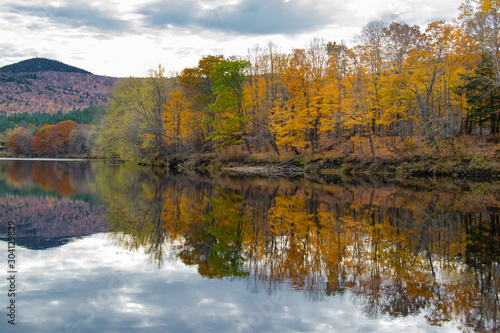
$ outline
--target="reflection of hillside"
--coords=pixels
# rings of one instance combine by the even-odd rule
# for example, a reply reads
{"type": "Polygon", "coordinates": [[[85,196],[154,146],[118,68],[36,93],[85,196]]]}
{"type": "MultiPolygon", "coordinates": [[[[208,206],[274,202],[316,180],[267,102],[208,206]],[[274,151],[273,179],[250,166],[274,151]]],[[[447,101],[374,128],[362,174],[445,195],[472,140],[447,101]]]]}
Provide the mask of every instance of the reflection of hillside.
{"type": "Polygon", "coordinates": [[[106,231],[106,227],[105,210],[103,206],[92,206],[88,203],[80,200],[72,200],[65,198],[34,196],[21,197],[13,195],[0,196],[0,228],[7,231],[7,221],[16,221],[16,236],[17,244],[21,245],[34,249],[46,248],[61,245],[68,241],[72,237],[78,237],[106,231]]]}
{"type": "Polygon", "coordinates": [[[3,162],[5,166],[7,175],[13,186],[17,188],[36,187],[41,188],[45,191],[52,191],[64,196],[72,196],[78,193],[83,193],[88,192],[88,180],[87,174],[89,171],[89,167],[88,163],[82,162],[42,161],[12,160],[3,162]]]}
{"type": "Polygon", "coordinates": [[[451,192],[444,190],[417,191],[393,186],[299,185],[291,182],[226,178],[206,179],[194,177],[154,175],[139,171],[130,182],[125,181],[127,173],[123,170],[107,177],[105,182],[115,184],[114,188],[102,186],[103,199],[110,204],[111,227],[128,248],[144,247],[153,260],[162,261],[165,241],[175,246],[179,258],[187,264],[197,265],[200,274],[211,278],[246,277],[252,290],[269,292],[281,283],[287,283],[297,290],[303,290],[314,300],[349,290],[357,296],[367,315],[372,318],[382,314],[395,318],[426,313],[430,325],[440,325],[451,320],[462,321],[465,326],[484,331],[495,331],[499,326],[499,303],[498,296],[500,242],[499,199],[495,190],[451,192]]]}

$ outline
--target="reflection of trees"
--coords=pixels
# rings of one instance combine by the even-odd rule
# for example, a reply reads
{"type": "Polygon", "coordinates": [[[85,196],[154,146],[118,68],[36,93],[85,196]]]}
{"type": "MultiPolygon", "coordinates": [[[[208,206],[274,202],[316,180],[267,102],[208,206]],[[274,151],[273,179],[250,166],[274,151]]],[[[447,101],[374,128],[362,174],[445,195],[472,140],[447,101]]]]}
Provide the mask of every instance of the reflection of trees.
{"type": "Polygon", "coordinates": [[[217,187],[214,191],[213,196],[207,199],[205,209],[199,224],[193,225],[191,230],[195,233],[184,234],[186,242],[180,246],[180,256],[185,262],[198,264],[200,274],[211,278],[234,277],[239,277],[246,276],[247,272],[243,268],[244,260],[242,256],[242,244],[246,225],[248,221],[242,213],[242,203],[243,197],[234,193],[229,192],[217,187]]]}
{"type": "Polygon", "coordinates": [[[7,175],[11,183],[16,187],[26,188],[27,187],[38,187],[46,191],[53,191],[64,196],[72,196],[79,193],[88,192],[87,188],[89,167],[87,163],[83,162],[72,162],[52,161],[48,162],[42,161],[13,160],[11,161],[4,161],[7,175]]]}
{"type": "Polygon", "coordinates": [[[151,173],[138,166],[128,165],[103,168],[96,174],[96,183],[99,196],[109,204],[109,222],[108,226],[110,230],[121,232],[115,234],[118,240],[130,249],[136,249],[143,248],[153,261],[161,262],[164,252],[166,235],[162,228],[162,221],[163,195],[166,189],[166,178],[158,174],[151,173]]]}
{"type": "Polygon", "coordinates": [[[67,241],[73,237],[79,237],[106,231],[105,206],[97,205],[81,200],[40,195],[16,195],[9,194],[0,196],[0,230],[7,230],[7,221],[16,221],[16,228],[17,244],[33,248],[40,248],[56,246],[61,243],[57,240],[63,239],[67,241]]]}
{"type": "Polygon", "coordinates": [[[91,179],[91,168],[89,162],[76,161],[4,160],[0,165],[0,230],[6,230],[8,221],[16,221],[16,228],[17,244],[33,249],[49,248],[67,243],[74,237],[79,237],[106,231],[105,207],[96,202],[89,189],[89,183],[91,179]]]}
{"type": "Polygon", "coordinates": [[[417,192],[389,187],[376,188],[327,186],[320,188],[307,188],[285,182],[268,184],[259,180],[255,182],[219,179],[213,180],[175,176],[148,175],[143,169],[131,174],[116,170],[102,178],[111,183],[105,184],[103,194],[110,204],[114,230],[125,234],[119,238],[130,248],[144,247],[153,260],[161,260],[168,242],[185,264],[197,265],[200,274],[211,278],[234,277],[247,277],[250,289],[257,292],[272,292],[284,282],[316,299],[349,291],[362,306],[369,317],[385,315],[395,318],[424,313],[430,325],[439,325],[451,320],[461,320],[465,328],[483,331],[495,331],[499,326],[498,307],[500,225],[496,198],[482,193],[478,198],[467,192],[461,194],[425,191],[417,192]]]}
{"type": "Polygon", "coordinates": [[[27,185],[33,182],[33,174],[32,167],[31,163],[21,163],[21,161],[9,161],[6,167],[6,171],[7,175],[11,182],[17,186],[22,187],[27,185]]]}
{"type": "Polygon", "coordinates": [[[469,213],[462,215],[467,236],[466,240],[466,244],[465,260],[470,270],[474,272],[475,280],[473,287],[474,297],[468,300],[471,306],[471,310],[465,317],[465,323],[467,327],[472,327],[475,331],[500,330],[499,305],[500,261],[500,216],[497,214],[469,213]]]}
{"type": "Polygon", "coordinates": [[[243,234],[247,220],[242,216],[241,207],[242,197],[215,187],[200,188],[200,184],[187,181],[181,182],[175,177],[167,177],[160,173],[152,173],[140,167],[128,165],[106,170],[100,173],[96,182],[101,197],[109,203],[110,229],[115,232],[116,239],[130,249],[143,249],[150,259],[160,265],[168,246],[174,249],[185,263],[198,265],[200,274],[212,278],[221,278],[227,276],[241,277],[248,274],[242,269],[244,263],[241,253],[243,234]]]}

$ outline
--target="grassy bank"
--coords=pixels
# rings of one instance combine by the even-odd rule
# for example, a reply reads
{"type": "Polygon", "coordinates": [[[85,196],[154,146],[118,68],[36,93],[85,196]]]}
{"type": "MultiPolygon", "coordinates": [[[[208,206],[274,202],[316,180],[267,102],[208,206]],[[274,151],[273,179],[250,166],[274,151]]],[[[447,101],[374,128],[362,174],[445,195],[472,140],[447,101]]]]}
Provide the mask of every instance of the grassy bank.
{"type": "Polygon", "coordinates": [[[383,138],[375,141],[376,155],[370,154],[368,139],[362,141],[359,146],[340,145],[332,146],[315,153],[308,153],[304,148],[298,155],[294,152],[282,150],[279,155],[271,152],[255,152],[251,154],[240,147],[232,147],[223,152],[201,155],[179,156],[160,161],[157,165],[182,171],[189,170],[195,170],[205,172],[227,172],[247,174],[267,174],[280,173],[283,169],[288,167],[305,174],[344,175],[392,175],[404,177],[447,177],[458,178],[462,177],[487,178],[500,178],[500,145],[497,138],[485,136],[456,137],[452,143],[444,141],[438,143],[437,150],[431,150],[423,144],[420,145],[411,139],[400,142],[392,138],[383,138]]]}
{"type": "MultiPolygon", "coordinates": [[[[201,157],[188,157],[172,159],[161,165],[180,171],[194,170],[208,173],[219,172],[227,172],[247,174],[270,174],[283,167],[293,167],[295,171],[299,169],[305,174],[342,175],[393,175],[407,177],[419,176],[432,177],[449,177],[453,178],[464,177],[500,178],[500,160],[493,158],[461,157],[453,157],[439,158],[416,156],[390,159],[374,157],[361,158],[357,157],[342,157],[332,158],[317,154],[297,157],[289,161],[277,162],[261,159],[245,154],[230,154],[232,155],[217,156],[209,155],[201,157]]],[[[274,160],[279,160],[275,156],[274,160]]]]}

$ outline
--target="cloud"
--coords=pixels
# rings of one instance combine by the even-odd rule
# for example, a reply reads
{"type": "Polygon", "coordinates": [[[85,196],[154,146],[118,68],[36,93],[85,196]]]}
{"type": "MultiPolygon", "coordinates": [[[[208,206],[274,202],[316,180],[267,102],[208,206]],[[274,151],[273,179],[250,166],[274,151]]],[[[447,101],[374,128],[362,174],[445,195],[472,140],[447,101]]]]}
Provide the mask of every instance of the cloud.
{"type": "MultiPolygon", "coordinates": [[[[199,1],[192,0],[180,1],[165,0],[147,5],[137,11],[144,16],[144,22],[148,27],[163,28],[171,26],[182,27],[190,29],[205,29],[245,35],[294,34],[310,31],[321,28],[328,24],[333,23],[328,11],[324,9],[321,2],[301,1],[265,0],[244,0],[235,4],[221,5],[209,8],[202,6],[199,1]]],[[[339,7],[330,1],[328,7],[339,7]]]]}
{"type": "Polygon", "coordinates": [[[61,24],[75,28],[79,28],[84,27],[94,29],[103,32],[120,33],[129,31],[133,28],[128,21],[114,17],[112,13],[104,11],[86,4],[75,2],[70,2],[59,6],[49,5],[26,5],[13,3],[9,3],[3,6],[3,10],[8,12],[26,17],[26,16],[42,18],[46,18],[52,23],[61,24]]]}
{"type": "Polygon", "coordinates": [[[387,3],[386,9],[378,13],[381,18],[388,21],[402,21],[411,24],[416,24],[424,27],[429,23],[438,20],[451,20],[458,16],[458,5],[448,1],[435,2],[429,1],[402,0],[400,1],[392,0],[387,3]]]}
{"type": "Polygon", "coordinates": [[[29,47],[20,47],[14,43],[6,43],[0,42],[0,67],[10,64],[14,62],[23,60],[27,58],[34,57],[41,57],[54,58],[58,55],[54,52],[48,52],[45,50],[39,50],[29,47]]]}

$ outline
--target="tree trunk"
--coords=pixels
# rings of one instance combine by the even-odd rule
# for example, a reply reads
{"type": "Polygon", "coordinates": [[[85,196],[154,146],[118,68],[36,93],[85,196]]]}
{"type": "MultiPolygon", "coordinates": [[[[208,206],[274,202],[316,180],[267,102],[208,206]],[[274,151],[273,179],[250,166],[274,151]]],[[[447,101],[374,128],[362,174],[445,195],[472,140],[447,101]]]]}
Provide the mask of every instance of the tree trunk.
{"type": "Polygon", "coordinates": [[[311,149],[312,153],[315,153],[314,139],[313,135],[313,131],[311,129],[309,137],[311,145],[311,149]]]}
{"type": "Polygon", "coordinates": [[[245,144],[247,149],[250,154],[254,154],[253,153],[251,149],[251,147],[247,139],[244,139],[245,144]]]}
{"type": "Polygon", "coordinates": [[[370,149],[373,156],[375,156],[375,151],[373,141],[372,134],[372,130],[371,132],[369,127],[368,131],[369,135],[370,149]]]}
{"type": "Polygon", "coordinates": [[[497,116],[495,113],[491,113],[490,116],[490,131],[492,135],[495,135],[496,132],[497,116]]]}

